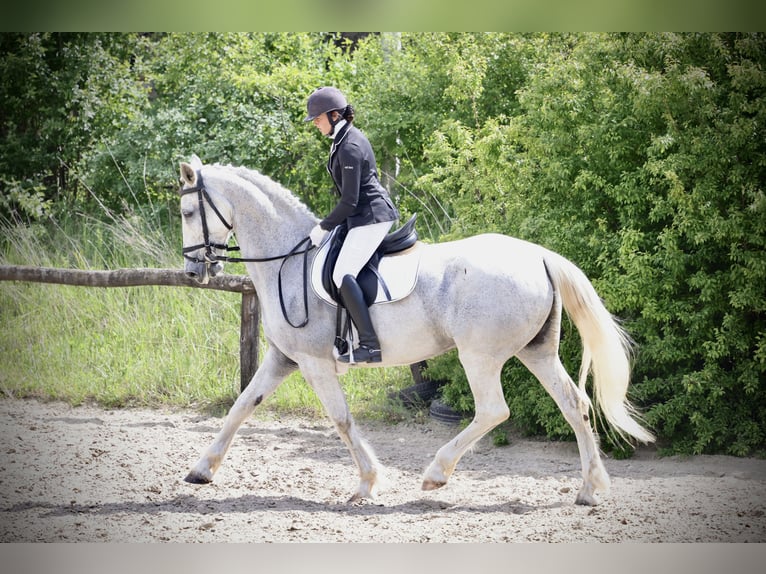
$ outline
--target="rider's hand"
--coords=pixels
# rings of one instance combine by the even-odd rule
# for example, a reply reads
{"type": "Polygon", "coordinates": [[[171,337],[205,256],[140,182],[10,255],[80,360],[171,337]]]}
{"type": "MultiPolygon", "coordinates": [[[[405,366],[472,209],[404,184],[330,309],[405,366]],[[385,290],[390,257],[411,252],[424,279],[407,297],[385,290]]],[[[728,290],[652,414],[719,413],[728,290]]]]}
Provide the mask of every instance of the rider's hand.
{"type": "Polygon", "coordinates": [[[329,232],[325,230],[318,224],[310,231],[310,239],[313,246],[319,246],[329,232]]]}

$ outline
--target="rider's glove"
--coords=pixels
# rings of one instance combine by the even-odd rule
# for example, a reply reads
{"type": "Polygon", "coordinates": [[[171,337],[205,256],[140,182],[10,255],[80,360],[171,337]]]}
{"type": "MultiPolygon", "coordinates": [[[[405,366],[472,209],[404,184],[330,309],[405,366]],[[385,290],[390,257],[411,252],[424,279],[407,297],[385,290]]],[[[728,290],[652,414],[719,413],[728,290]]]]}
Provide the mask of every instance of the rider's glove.
{"type": "Polygon", "coordinates": [[[310,232],[310,239],[313,246],[319,246],[329,232],[321,227],[318,223],[310,232]]]}

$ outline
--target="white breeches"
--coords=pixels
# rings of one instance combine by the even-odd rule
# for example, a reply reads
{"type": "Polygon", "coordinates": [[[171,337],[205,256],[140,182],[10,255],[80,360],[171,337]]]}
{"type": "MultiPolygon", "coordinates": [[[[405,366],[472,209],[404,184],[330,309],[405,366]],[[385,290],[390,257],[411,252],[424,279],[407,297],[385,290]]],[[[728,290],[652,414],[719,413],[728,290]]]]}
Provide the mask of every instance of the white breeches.
{"type": "Polygon", "coordinates": [[[343,279],[347,275],[357,276],[360,271],[372,256],[389,231],[394,222],[390,221],[356,227],[349,230],[339,254],[333,274],[333,281],[339,289],[343,279]]]}

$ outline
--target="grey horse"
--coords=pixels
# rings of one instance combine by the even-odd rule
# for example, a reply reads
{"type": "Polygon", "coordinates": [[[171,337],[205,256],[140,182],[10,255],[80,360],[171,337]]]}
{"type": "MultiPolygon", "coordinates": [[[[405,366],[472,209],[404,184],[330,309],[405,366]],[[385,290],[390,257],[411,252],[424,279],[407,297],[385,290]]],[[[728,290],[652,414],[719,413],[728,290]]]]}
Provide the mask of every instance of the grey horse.
{"type": "MultiPolygon", "coordinates": [[[[606,491],[610,484],[591,423],[593,411],[601,414],[611,429],[627,440],[654,441],[626,396],[630,377],[630,342],[581,270],[561,256],[536,244],[497,234],[485,234],[450,242],[418,245],[421,253],[417,283],[409,296],[392,303],[372,305],[371,316],[379,335],[384,360],[375,367],[413,364],[456,348],[475,401],[474,420],[439,450],[423,475],[422,490],[444,487],[463,454],[483,436],[510,416],[499,378],[504,363],[515,355],[540,381],[574,430],[580,454],[583,482],[575,500],[577,504],[597,505],[596,491],[606,491]],[[558,353],[562,307],[578,330],[584,347],[578,385],[562,366],[558,353]],[[584,384],[592,374],[594,406],[584,384]]],[[[305,286],[305,268],[317,253],[304,241],[319,219],[282,185],[252,169],[204,164],[194,155],[189,163],[181,162],[181,211],[186,273],[203,283],[222,270],[227,242],[234,233],[259,297],[263,328],[269,346],[259,368],[226,416],[222,429],[185,478],[192,483],[211,483],[239,427],[290,373],[298,369],[317,395],[359,469],[360,483],[350,500],[374,497],[383,481],[383,469],[352,418],[338,378],[340,370],[333,355],[336,310],[305,286]],[[304,326],[292,326],[306,316],[304,326]]]]}

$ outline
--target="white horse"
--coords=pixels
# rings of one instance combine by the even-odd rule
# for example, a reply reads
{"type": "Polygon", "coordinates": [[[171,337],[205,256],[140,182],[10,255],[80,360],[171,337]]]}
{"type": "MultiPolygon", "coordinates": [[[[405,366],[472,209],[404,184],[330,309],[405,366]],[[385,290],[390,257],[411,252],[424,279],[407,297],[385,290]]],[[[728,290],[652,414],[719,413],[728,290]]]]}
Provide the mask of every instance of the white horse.
{"type": "MultiPolygon", "coordinates": [[[[381,343],[383,361],[375,366],[409,365],[457,349],[475,400],[475,416],[469,425],[439,450],[423,475],[423,491],[445,486],[462,455],[485,434],[510,416],[501,385],[501,368],[514,355],[540,380],[575,432],[581,460],[583,484],[576,497],[576,504],[597,505],[596,491],[609,489],[609,478],[600,457],[596,436],[591,427],[591,402],[585,390],[586,377],[592,371],[595,400],[605,419],[620,435],[647,443],[655,439],[637,420],[637,415],[626,398],[629,381],[629,340],[602,303],[588,279],[573,263],[540,246],[502,235],[487,234],[447,243],[419,245],[422,253],[417,284],[411,294],[400,301],[372,306],[371,315],[381,343]],[[574,383],[561,364],[558,354],[562,305],[575,324],[584,344],[579,386],[574,383]]],[[[360,484],[350,500],[376,496],[384,471],[352,418],[338,378],[333,349],[336,310],[305,286],[304,256],[311,262],[316,250],[303,253],[309,243],[302,242],[319,219],[282,186],[256,171],[229,166],[203,165],[195,155],[189,163],[181,162],[181,210],[186,273],[203,283],[222,270],[223,251],[230,236],[234,232],[259,297],[268,349],[255,375],[230,410],[220,432],[185,478],[192,483],[211,483],[239,427],[291,372],[298,368],[320,400],[352,456],[360,475],[360,484]],[[305,318],[309,321],[299,328],[289,325],[305,318]],[[291,251],[302,255],[284,258],[291,251]]]]}

